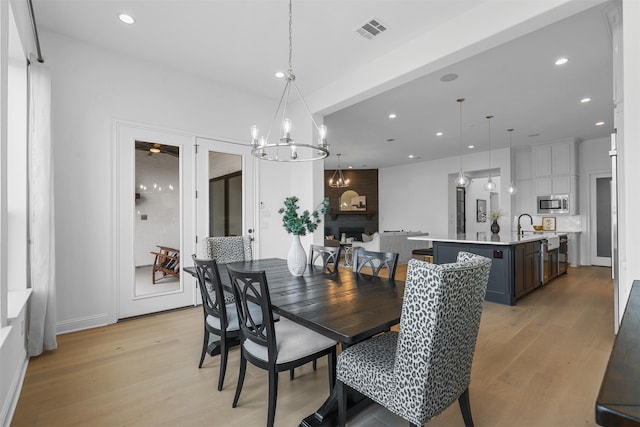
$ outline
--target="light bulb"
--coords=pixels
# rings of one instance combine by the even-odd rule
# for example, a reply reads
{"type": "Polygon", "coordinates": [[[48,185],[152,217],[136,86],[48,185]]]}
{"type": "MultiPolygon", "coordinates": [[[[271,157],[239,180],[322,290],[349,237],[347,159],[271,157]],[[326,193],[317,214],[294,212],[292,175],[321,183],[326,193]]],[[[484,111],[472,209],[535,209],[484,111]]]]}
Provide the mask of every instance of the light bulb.
{"type": "Polygon", "coordinates": [[[493,191],[496,189],[496,185],[495,184],[491,179],[491,177],[489,177],[488,181],[485,185],[484,187],[486,191],[493,191]]]}
{"type": "Polygon", "coordinates": [[[252,140],[256,140],[258,136],[259,132],[258,128],[256,125],[252,125],[250,128],[250,129],[252,140]]]}
{"type": "Polygon", "coordinates": [[[511,195],[515,195],[517,193],[517,189],[513,183],[512,182],[507,191],[511,195]]]}
{"type": "Polygon", "coordinates": [[[458,176],[455,181],[456,186],[459,187],[467,187],[469,183],[469,181],[468,177],[465,176],[462,171],[460,171],[458,176]]]}
{"type": "Polygon", "coordinates": [[[318,129],[319,133],[320,139],[325,139],[327,134],[327,129],[326,125],[320,125],[318,129]]]}
{"type": "Polygon", "coordinates": [[[282,123],[283,132],[285,137],[290,137],[291,130],[292,126],[292,122],[291,121],[289,118],[285,118],[282,123]]]}
{"type": "Polygon", "coordinates": [[[291,147],[291,152],[290,157],[292,160],[296,160],[298,158],[298,154],[295,145],[294,145],[292,146],[291,147]]]}
{"type": "MultiPolygon", "coordinates": [[[[260,147],[264,147],[266,142],[265,137],[261,136],[258,141],[258,146],[260,147]]],[[[264,150],[261,151],[264,152],[264,150]]]]}

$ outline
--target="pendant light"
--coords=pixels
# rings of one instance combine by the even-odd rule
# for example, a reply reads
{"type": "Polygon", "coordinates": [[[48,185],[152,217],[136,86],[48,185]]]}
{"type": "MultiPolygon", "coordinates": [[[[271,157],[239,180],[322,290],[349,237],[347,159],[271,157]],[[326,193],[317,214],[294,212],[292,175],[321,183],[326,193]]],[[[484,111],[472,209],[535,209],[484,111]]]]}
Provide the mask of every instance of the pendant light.
{"type": "Polygon", "coordinates": [[[344,178],[343,173],[341,169],[340,162],[340,158],[341,154],[336,154],[338,161],[338,169],[334,171],[334,172],[328,183],[329,186],[333,188],[345,188],[349,186],[349,180],[344,178]]]}
{"type": "Polygon", "coordinates": [[[469,183],[469,178],[464,175],[462,168],[462,153],[463,149],[462,140],[462,104],[465,100],[465,98],[460,98],[456,100],[459,104],[459,132],[460,166],[459,173],[457,177],[454,181],[457,187],[467,187],[469,183]]]}
{"type": "Polygon", "coordinates": [[[325,158],[329,154],[326,136],[327,130],[326,126],[317,124],[295,81],[292,64],[292,2],[289,0],[289,67],[285,87],[274,115],[273,121],[266,136],[260,136],[256,125],[250,126],[252,154],[259,159],[284,162],[312,161],[325,158]],[[292,86],[306,109],[318,134],[318,143],[296,141],[292,136],[292,120],[287,117],[289,97],[292,86]],[[269,139],[273,125],[279,115],[281,116],[281,137],[276,141],[270,141],[269,139]]]}
{"type": "MultiPolygon", "coordinates": [[[[507,191],[510,195],[514,195],[517,193],[517,189],[513,181],[511,181],[510,185],[507,191]]],[[[513,128],[509,129],[508,128],[509,136],[509,155],[511,159],[512,147],[512,133],[514,129],[513,128]]],[[[513,172],[512,170],[512,174],[513,176],[513,172]]]]}
{"type": "Polygon", "coordinates": [[[486,191],[487,191],[491,192],[496,190],[496,184],[492,181],[491,172],[491,154],[492,149],[491,138],[491,120],[494,116],[490,115],[485,117],[488,119],[489,139],[489,169],[488,180],[484,187],[486,191]]]}

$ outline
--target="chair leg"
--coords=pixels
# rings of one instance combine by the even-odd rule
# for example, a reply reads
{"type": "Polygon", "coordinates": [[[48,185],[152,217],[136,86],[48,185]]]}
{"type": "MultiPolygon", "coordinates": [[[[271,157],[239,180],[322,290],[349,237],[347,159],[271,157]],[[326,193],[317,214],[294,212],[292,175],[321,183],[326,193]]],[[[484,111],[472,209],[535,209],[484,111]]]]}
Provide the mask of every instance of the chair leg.
{"type": "Polygon", "coordinates": [[[290,371],[290,380],[291,382],[294,378],[294,368],[291,368],[290,371]]]}
{"type": "Polygon", "coordinates": [[[273,427],[274,425],[277,398],[278,380],[278,373],[275,368],[275,366],[269,367],[269,394],[267,427],[273,427]]]}
{"type": "Polygon", "coordinates": [[[465,425],[465,427],[472,427],[474,426],[472,418],[470,404],[469,395],[469,391],[468,386],[464,392],[460,395],[458,399],[459,405],[461,410],[465,425]]]}
{"type": "Polygon", "coordinates": [[[204,331],[203,346],[200,361],[198,367],[199,368],[201,368],[203,364],[208,347],[209,337],[209,332],[208,332],[205,327],[204,331]]]}
{"type": "Polygon", "coordinates": [[[220,367],[218,385],[218,391],[222,391],[226,371],[228,356],[229,347],[225,337],[221,335],[220,340],[220,356],[221,358],[220,363],[220,367]]]}
{"type": "Polygon", "coordinates": [[[337,391],[338,415],[338,425],[341,427],[345,427],[346,423],[346,412],[347,398],[346,387],[341,381],[337,381],[336,385],[337,391]]]}
{"type": "Polygon", "coordinates": [[[317,369],[317,359],[314,359],[312,363],[313,370],[316,371],[317,369]]]}
{"type": "Polygon", "coordinates": [[[247,362],[241,349],[240,368],[237,386],[233,402],[231,407],[235,408],[239,399],[242,388],[246,371],[246,366],[247,362]]]}
{"type": "Polygon", "coordinates": [[[336,382],[336,362],[337,358],[336,353],[336,347],[333,347],[332,352],[328,356],[328,366],[329,386],[329,390],[330,394],[336,382]]]}

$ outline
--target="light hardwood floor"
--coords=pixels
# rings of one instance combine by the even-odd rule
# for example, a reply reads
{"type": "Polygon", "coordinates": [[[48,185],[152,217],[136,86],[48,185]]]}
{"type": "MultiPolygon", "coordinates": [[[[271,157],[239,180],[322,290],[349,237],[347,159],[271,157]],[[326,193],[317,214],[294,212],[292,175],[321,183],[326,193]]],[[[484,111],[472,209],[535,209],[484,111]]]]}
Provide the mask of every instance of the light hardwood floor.
{"type": "MultiPolygon", "coordinates": [[[[238,408],[231,408],[238,368],[238,349],[232,349],[223,392],[216,391],[219,357],[207,357],[202,369],[197,369],[202,335],[202,310],[198,307],[122,322],[114,325],[58,336],[59,349],[31,359],[12,426],[262,426],[266,422],[267,380],[265,372],[250,365],[238,408]]],[[[514,307],[485,303],[473,366],[470,392],[472,412],[476,426],[594,426],[594,403],[613,342],[613,296],[610,269],[597,267],[570,268],[569,273],[522,299],[514,307]]],[[[324,358],[315,373],[309,365],[296,370],[296,379],[290,383],[286,371],[280,377],[276,426],[293,426],[319,406],[328,394],[326,363],[324,358]]],[[[368,409],[351,420],[349,426],[407,426],[407,422],[372,404],[368,409]]],[[[427,425],[432,426],[464,426],[458,406],[454,404],[427,425]]],[[[397,278],[404,278],[406,270],[401,268],[397,273],[397,278]]]]}

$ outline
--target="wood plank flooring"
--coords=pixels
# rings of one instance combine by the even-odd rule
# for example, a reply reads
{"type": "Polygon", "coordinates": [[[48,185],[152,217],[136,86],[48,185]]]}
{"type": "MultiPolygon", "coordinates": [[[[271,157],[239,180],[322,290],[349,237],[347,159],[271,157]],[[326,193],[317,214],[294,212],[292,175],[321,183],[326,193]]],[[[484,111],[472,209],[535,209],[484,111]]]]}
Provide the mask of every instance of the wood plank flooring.
{"type": "MultiPolygon", "coordinates": [[[[267,379],[265,372],[250,365],[238,408],[231,408],[238,368],[239,349],[232,349],[223,392],[216,391],[219,357],[207,357],[202,369],[197,368],[202,340],[202,310],[197,307],[122,322],[114,325],[58,336],[58,350],[33,358],[30,362],[12,426],[260,426],[266,423],[267,379]]],[[[580,267],[520,300],[514,307],[485,303],[474,361],[470,391],[472,412],[476,426],[594,426],[594,403],[613,343],[613,294],[609,268],[580,267]]],[[[277,426],[297,426],[299,421],[318,407],[328,395],[325,359],[314,373],[309,365],[296,370],[296,379],[289,382],[288,373],[281,374],[276,419],[277,426]]],[[[405,422],[375,404],[350,421],[349,426],[407,426],[405,422]]],[[[457,403],[429,422],[428,426],[464,426],[457,403]]],[[[404,279],[407,270],[400,265],[396,277],[404,279]]]]}

